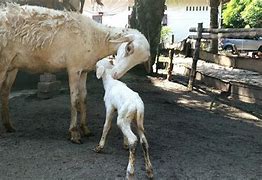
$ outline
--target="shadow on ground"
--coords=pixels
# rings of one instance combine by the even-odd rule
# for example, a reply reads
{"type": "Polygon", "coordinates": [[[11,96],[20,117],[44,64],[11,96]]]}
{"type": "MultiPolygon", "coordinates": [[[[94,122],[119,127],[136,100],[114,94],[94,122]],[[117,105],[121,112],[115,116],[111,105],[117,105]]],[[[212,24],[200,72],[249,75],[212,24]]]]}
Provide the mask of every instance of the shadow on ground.
{"type": "MultiPolygon", "coordinates": [[[[145,107],[145,128],[150,147],[150,153],[156,179],[237,179],[262,179],[262,137],[261,118],[238,108],[222,102],[210,112],[209,107],[214,98],[201,91],[188,92],[184,86],[178,83],[166,81],[160,78],[152,77],[142,78],[128,73],[123,79],[129,87],[138,92],[144,101],[145,107]]],[[[69,127],[70,115],[70,100],[68,90],[64,90],[57,96],[51,99],[43,100],[38,99],[35,95],[14,97],[10,101],[10,112],[17,132],[9,134],[5,132],[0,124],[0,169],[1,179],[124,179],[128,158],[128,152],[122,149],[122,135],[114,122],[103,154],[96,154],[92,150],[98,142],[101,134],[105,115],[105,110],[103,102],[103,91],[102,82],[95,79],[94,74],[90,74],[87,82],[88,92],[88,122],[95,136],[83,138],[84,145],[71,144],[67,139],[67,131],[69,127]]],[[[137,179],[145,179],[146,175],[140,146],[138,146],[136,167],[135,171],[137,179]]]]}

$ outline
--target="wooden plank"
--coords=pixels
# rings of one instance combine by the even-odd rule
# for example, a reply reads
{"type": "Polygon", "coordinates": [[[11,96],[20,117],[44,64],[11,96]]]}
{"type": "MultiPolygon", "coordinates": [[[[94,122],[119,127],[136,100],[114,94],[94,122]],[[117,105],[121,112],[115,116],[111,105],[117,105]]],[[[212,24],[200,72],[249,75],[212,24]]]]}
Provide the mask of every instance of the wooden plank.
{"type": "Polygon", "coordinates": [[[231,97],[234,99],[239,100],[245,102],[251,103],[255,103],[261,105],[262,103],[262,87],[254,86],[249,85],[235,82],[231,82],[231,97]]]}
{"type": "MultiPolygon", "coordinates": [[[[261,35],[262,33],[262,28],[232,28],[220,29],[204,28],[202,30],[203,33],[211,33],[215,34],[222,33],[244,33],[246,32],[253,33],[255,32],[261,35]]],[[[197,32],[197,28],[195,27],[191,27],[189,30],[189,32],[197,32]]]]}
{"type": "Polygon", "coordinates": [[[262,59],[256,59],[248,58],[244,58],[236,57],[235,60],[235,68],[243,69],[247,70],[254,71],[258,72],[262,74],[262,59]]]}
{"type": "Polygon", "coordinates": [[[262,60],[260,59],[256,59],[244,57],[231,57],[223,55],[217,54],[213,54],[206,51],[200,51],[199,59],[209,62],[215,63],[219,65],[221,65],[225,67],[231,67],[239,69],[243,69],[257,72],[262,73],[262,60]]]}
{"type": "Polygon", "coordinates": [[[252,97],[262,100],[262,87],[254,86],[246,84],[235,82],[231,82],[231,93],[238,94],[243,96],[252,97]]]}
{"type": "MultiPolygon", "coordinates": [[[[242,37],[249,38],[253,38],[258,36],[262,36],[262,33],[254,32],[237,32],[233,33],[225,33],[221,34],[223,33],[215,34],[203,34],[202,37],[204,39],[210,39],[227,38],[244,38],[242,37]]],[[[192,39],[197,39],[197,35],[189,35],[189,38],[192,39]]]]}
{"type": "Polygon", "coordinates": [[[217,78],[206,75],[199,72],[197,72],[196,76],[196,80],[203,82],[204,84],[210,87],[212,87],[218,90],[220,90],[224,92],[228,92],[230,88],[230,83],[226,82],[223,81],[217,78]]]}
{"type": "Polygon", "coordinates": [[[235,67],[235,63],[236,59],[237,58],[231,57],[215,54],[213,54],[206,51],[200,51],[200,59],[205,61],[208,62],[217,63],[215,64],[221,65],[225,67],[235,67]]]}
{"type": "MultiPolygon", "coordinates": [[[[220,90],[226,92],[230,91],[229,90],[230,84],[229,82],[225,82],[217,78],[203,74],[203,73],[197,71],[196,73],[196,77],[195,79],[200,82],[201,82],[210,87],[214,87],[215,89],[220,90]]],[[[181,69],[182,74],[180,75],[189,76],[191,69],[191,68],[184,66],[179,68],[186,68],[182,70],[181,69]]]]}

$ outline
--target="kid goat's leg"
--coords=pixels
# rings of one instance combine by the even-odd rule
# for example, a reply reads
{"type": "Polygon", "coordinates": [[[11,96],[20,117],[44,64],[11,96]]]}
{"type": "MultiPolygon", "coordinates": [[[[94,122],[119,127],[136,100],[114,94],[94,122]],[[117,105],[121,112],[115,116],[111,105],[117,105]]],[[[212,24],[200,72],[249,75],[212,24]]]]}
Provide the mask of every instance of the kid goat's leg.
{"type": "Polygon", "coordinates": [[[15,130],[10,120],[9,109],[9,97],[10,91],[16,77],[17,73],[18,70],[16,69],[10,72],[7,72],[6,78],[2,84],[1,94],[2,112],[1,112],[3,124],[7,131],[8,132],[14,132],[15,130]]]}
{"type": "Polygon", "coordinates": [[[134,177],[134,172],[135,158],[136,146],[137,142],[137,138],[133,132],[132,133],[131,126],[131,120],[126,119],[119,117],[118,116],[117,123],[118,127],[119,127],[124,135],[128,140],[129,148],[129,162],[127,167],[126,178],[129,179],[133,179],[134,177]]]}
{"type": "Polygon", "coordinates": [[[148,153],[149,146],[146,138],[144,132],[144,128],[142,124],[140,125],[138,125],[137,128],[138,134],[140,138],[140,143],[142,147],[144,156],[145,163],[147,175],[149,178],[153,178],[153,170],[151,162],[149,156],[149,151],[148,153]]]}
{"type": "Polygon", "coordinates": [[[151,162],[149,156],[149,151],[148,153],[149,146],[146,138],[144,132],[144,124],[143,126],[144,118],[144,112],[138,112],[137,115],[136,120],[137,130],[140,140],[140,141],[142,148],[144,156],[146,169],[147,175],[149,178],[153,178],[153,170],[151,162]]]}
{"type": "Polygon", "coordinates": [[[106,118],[103,130],[102,136],[99,143],[95,149],[96,152],[100,152],[104,147],[106,139],[106,138],[111,127],[112,120],[114,112],[114,108],[112,107],[107,107],[106,114],[106,118]]]}

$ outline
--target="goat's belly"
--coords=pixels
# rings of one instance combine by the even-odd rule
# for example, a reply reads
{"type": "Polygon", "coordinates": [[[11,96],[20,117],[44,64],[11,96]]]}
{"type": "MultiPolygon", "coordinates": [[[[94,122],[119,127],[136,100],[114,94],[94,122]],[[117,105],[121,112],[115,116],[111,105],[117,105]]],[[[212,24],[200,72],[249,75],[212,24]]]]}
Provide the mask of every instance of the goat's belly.
{"type": "Polygon", "coordinates": [[[39,73],[48,72],[52,73],[53,72],[57,72],[65,69],[66,68],[65,63],[56,59],[45,58],[39,57],[19,57],[19,56],[15,58],[12,64],[12,67],[20,70],[25,71],[32,73],[39,73]]]}

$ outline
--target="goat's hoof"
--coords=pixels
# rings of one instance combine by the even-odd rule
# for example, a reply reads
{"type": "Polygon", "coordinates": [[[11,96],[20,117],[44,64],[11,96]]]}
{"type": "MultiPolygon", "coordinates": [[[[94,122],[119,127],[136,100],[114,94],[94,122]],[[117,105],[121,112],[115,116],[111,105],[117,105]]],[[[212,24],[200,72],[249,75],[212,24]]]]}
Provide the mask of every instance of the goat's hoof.
{"type": "Polygon", "coordinates": [[[71,142],[77,144],[82,144],[84,143],[80,140],[82,139],[77,139],[71,138],[71,142]]]}
{"type": "Polygon", "coordinates": [[[6,130],[6,132],[11,133],[16,131],[14,127],[10,124],[4,124],[4,126],[6,130]]]}
{"type": "Polygon", "coordinates": [[[154,170],[150,169],[148,170],[147,171],[147,177],[151,180],[153,179],[153,171],[154,170]]]}
{"type": "Polygon", "coordinates": [[[100,147],[102,146],[97,145],[93,150],[95,151],[93,152],[100,153],[101,152],[103,148],[100,147]]]}
{"type": "Polygon", "coordinates": [[[82,135],[83,133],[83,136],[90,137],[88,136],[93,136],[93,134],[89,129],[88,127],[84,126],[80,126],[81,132],[82,135]]]}
{"type": "Polygon", "coordinates": [[[126,178],[128,180],[134,180],[135,178],[134,179],[134,174],[130,173],[127,173],[126,178]]]}
{"type": "Polygon", "coordinates": [[[72,143],[78,144],[82,144],[81,137],[80,133],[76,130],[71,130],[70,133],[70,139],[72,143]]]}

